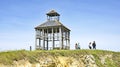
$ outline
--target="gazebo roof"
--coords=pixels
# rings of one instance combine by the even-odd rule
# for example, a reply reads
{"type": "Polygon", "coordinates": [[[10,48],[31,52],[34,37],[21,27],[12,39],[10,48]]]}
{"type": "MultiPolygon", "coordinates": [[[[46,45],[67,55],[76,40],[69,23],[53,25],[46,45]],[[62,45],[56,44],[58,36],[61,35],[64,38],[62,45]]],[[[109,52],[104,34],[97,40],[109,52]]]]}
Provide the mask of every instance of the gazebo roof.
{"type": "Polygon", "coordinates": [[[46,14],[46,15],[51,16],[60,16],[60,14],[58,14],[55,10],[51,10],[51,11],[46,14]]]}
{"type": "Polygon", "coordinates": [[[34,28],[37,29],[38,29],[46,27],[51,27],[62,26],[69,30],[68,28],[63,25],[63,24],[56,20],[50,21],[49,20],[45,22],[46,23],[41,24],[34,28]]]}

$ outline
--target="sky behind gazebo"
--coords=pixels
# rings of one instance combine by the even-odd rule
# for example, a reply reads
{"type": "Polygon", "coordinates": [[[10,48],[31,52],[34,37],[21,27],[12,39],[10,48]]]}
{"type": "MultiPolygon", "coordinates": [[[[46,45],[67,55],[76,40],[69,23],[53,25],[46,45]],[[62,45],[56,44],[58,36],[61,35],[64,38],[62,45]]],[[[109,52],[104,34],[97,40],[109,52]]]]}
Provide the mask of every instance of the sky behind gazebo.
{"type": "Polygon", "coordinates": [[[118,0],[53,0],[55,1],[51,0],[0,0],[0,51],[7,50],[29,49],[29,46],[35,47],[35,32],[34,27],[35,27],[41,24],[47,20],[46,13],[53,9],[57,11],[60,15],[60,22],[70,29],[71,31],[71,49],[74,49],[74,45],[79,42],[82,49],[88,49],[88,45],[90,41],[91,42],[96,41],[97,47],[97,49],[107,50],[120,51],[120,1],[118,0]]]}

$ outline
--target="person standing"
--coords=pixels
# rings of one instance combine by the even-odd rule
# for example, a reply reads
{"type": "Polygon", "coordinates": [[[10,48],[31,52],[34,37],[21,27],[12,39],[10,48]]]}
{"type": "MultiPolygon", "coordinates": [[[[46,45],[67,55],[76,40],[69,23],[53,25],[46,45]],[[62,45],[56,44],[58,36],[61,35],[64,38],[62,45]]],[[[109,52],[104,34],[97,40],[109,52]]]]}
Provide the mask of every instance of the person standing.
{"type": "Polygon", "coordinates": [[[96,49],[96,44],[94,40],[92,45],[93,47],[93,49],[96,49]]]}
{"type": "Polygon", "coordinates": [[[77,47],[78,45],[78,49],[80,49],[80,44],[78,42],[77,47]]]}
{"type": "Polygon", "coordinates": [[[91,45],[91,41],[89,44],[89,49],[92,49],[91,45]]]}
{"type": "Polygon", "coordinates": [[[75,45],[75,49],[79,48],[78,47],[77,42],[75,45]]]}

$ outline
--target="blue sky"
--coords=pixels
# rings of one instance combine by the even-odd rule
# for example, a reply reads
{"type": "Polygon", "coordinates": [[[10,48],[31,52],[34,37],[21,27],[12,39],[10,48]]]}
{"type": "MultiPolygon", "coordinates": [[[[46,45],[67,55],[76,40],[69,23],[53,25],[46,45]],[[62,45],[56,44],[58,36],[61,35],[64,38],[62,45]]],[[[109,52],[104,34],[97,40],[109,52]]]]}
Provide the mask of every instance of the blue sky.
{"type": "Polygon", "coordinates": [[[50,11],[52,9],[56,10],[61,16],[60,17],[60,21],[66,26],[71,29],[71,49],[74,49],[74,44],[77,42],[79,42],[81,46],[82,49],[88,49],[88,46],[89,42],[96,41],[97,47],[97,49],[108,50],[116,51],[120,51],[120,1],[118,0],[53,0],[55,1],[51,0],[0,0],[0,51],[7,50],[29,49],[29,46],[32,46],[34,50],[35,32],[34,27],[46,21],[46,13],[50,11]]]}

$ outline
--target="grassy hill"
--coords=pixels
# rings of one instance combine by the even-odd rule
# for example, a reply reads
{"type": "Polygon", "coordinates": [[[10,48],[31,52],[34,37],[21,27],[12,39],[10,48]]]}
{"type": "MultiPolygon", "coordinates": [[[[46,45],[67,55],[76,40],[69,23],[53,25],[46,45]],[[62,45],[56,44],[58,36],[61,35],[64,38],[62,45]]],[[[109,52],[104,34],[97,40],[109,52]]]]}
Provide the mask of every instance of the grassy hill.
{"type": "Polygon", "coordinates": [[[40,66],[47,67],[74,67],[72,66],[77,67],[77,66],[84,67],[120,67],[120,52],[107,51],[103,50],[55,50],[45,51],[41,50],[35,51],[17,50],[15,51],[10,51],[4,52],[0,52],[0,67],[3,66],[19,67],[23,66],[24,67],[42,67],[40,66]]]}

